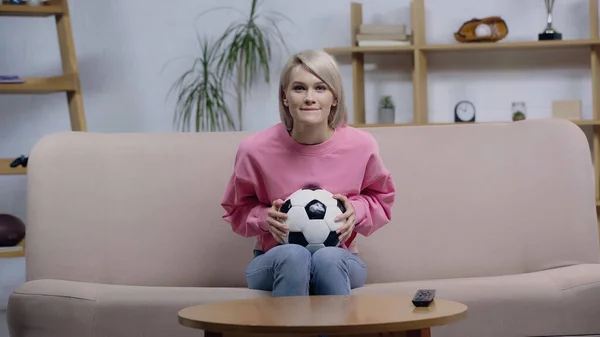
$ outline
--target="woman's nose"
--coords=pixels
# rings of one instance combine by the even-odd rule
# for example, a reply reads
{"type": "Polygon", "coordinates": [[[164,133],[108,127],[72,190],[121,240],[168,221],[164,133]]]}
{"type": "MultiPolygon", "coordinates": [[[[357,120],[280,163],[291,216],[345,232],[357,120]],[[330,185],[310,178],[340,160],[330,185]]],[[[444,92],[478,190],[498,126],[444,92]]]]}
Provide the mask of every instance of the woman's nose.
{"type": "Polygon", "coordinates": [[[305,102],[314,102],[312,90],[308,89],[310,90],[307,90],[305,98],[305,102]]]}

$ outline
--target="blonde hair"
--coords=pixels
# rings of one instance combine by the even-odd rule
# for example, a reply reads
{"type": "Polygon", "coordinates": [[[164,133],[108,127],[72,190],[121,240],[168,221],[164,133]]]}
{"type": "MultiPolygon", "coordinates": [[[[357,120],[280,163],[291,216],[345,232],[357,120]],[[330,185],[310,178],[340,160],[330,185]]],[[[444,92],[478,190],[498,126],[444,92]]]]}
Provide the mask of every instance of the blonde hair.
{"type": "Polygon", "coordinates": [[[319,78],[326,83],[332,92],[337,105],[332,107],[328,119],[328,126],[335,128],[347,124],[348,116],[345,102],[345,98],[341,76],[337,62],[330,54],[320,50],[305,50],[294,55],[289,59],[280,76],[279,97],[279,109],[281,121],[290,131],[293,125],[293,120],[288,108],[283,103],[285,91],[290,82],[291,72],[296,66],[301,66],[319,78]]]}

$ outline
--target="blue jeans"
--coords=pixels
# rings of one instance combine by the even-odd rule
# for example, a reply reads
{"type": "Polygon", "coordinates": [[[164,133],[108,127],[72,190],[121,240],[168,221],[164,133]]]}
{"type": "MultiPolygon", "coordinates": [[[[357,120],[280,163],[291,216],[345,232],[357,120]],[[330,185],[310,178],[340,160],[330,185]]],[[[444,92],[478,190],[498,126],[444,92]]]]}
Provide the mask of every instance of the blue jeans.
{"type": "Polygon", "coordinates": [[[340,295],[349,295],[351,289],[361,287],[365,284],[367,275],[366,265],[358,256],[338,247],[328,247],[320,249],[312,254],[305,248],[299,245],[291,244],[277,245],[265,253],[255,250],[255,256],[246,269],[246,277],[249,288],[267,291],[272,291],[272,296],[340,295]]]}

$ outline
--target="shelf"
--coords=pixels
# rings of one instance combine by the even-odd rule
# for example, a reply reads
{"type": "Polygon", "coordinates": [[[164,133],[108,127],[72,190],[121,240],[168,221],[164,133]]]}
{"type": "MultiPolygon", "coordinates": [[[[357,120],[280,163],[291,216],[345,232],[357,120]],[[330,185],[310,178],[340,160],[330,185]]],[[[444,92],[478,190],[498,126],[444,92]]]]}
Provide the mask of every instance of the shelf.
{"type": "Polygon", "coordinates": [[[458,51],[485,50],[535,50],[558,49],[571,49],[600,46],[600,40],[593,40],[585,39],[583,40],[542,41],[506,42],[458,43],[446,44],[435,44],[420,46],[402,46],[358,47],[344,47],[324,48],[324,51],[334,55],[357,53],[410,53],[416,50],[431,52],[458,51]]]}
{"type": "Polygon", "coordinates": [[[595,40],[586,39],[582,40],[572,40],[550,41],[535,41],[513,42],[495,42],[469,43],[437,44],[425,45],[419,48],[424,51],[444,51],[495,50],[500,50],[517,49],[524,50],[547,49],[565,49],[587,47],[600,46],[600,40],[595,40]]]}
{"type": "Polygon", "coordinates": [[[12,247],[0,247],[0,258],[9,258],[24,257],[26,253],[25,252],[26,248],[25,247],[25,243],[26,239],[23,240],[23,241],[16,246],[12,247]]]}
{"type": "Polygon", "coordinates": [[[21,166],[14,168],[10,167],[10,164],[15,160],[13,159],[1,159],[0,157],[0,175],[11,175],[26,174],[26,168],[25,168],[21,166]]]}
{"type": "Polygon", "coordinates": [[[372,54],[381,53],[410,53],[414,51],[415,47],[411,45],[409,46],[385,46],[353,47],[345,47],[325,48],[324,51],[330,54],[337,55],[343,54],[360,53],[374,53],[372,54]]]}
{"type": "Polygon", "coordinates": [[[574,124],[582,126],[587,125],[600,125],[600,120],[571,120],[574,124]]]}
{"type": "Polygon", "coordinates": [[[26,78],[24,83],[4,83],[0,84],[0,94],[32,94],[47,93],[62,92],[75,91],[77,86],[76,85],[77,77],[74,75],[64,75],[60,76],[45,78],[26,78]]]}
{"type": "Polygon", "coordinates": [[[63,8],[59,5],[44,5],[38,6],[20,5],[0,4],[0,16],[7,16],[30,17],[45,17],[59,15],[63,14],[63,8]]]}
{"type": "MultiPolygon", "coordinates": [[[[497,121],[495,122],[473,122],[475,123],[467,122],[459,122],[435,123],[419,124],[415,123],[397,124],[351,124],[350,126],[357,128],[380,127],[392,127],[415,126],[423,126],[446,125],[467,125],[476,124],[499,123],[516,123],[512,121],[497,121]]],[[[593,126],[597,125],[600,126],[600,120],[569,120],[577,125],[582,126],[586,126],[590,125],[593,126]]]]}

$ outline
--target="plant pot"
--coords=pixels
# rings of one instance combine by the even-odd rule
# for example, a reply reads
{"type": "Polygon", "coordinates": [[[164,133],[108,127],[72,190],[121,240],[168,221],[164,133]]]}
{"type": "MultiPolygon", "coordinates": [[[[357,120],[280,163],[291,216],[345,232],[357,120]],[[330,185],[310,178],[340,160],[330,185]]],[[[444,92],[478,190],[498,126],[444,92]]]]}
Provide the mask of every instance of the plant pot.
{"type": "Polygon", "coordinates": [[[379,123],[384,124],[394,124],[395,122],[395,110],[392,108],[381,108],[379,109],[379,113],[378,120],[379,118],[379,123]]]}
{"type": "Polygon", "coordinates": [[[512,105],[512,120],[515,121],[526,120],[527,110],[525,102],[513,102],[512,105]]]}

